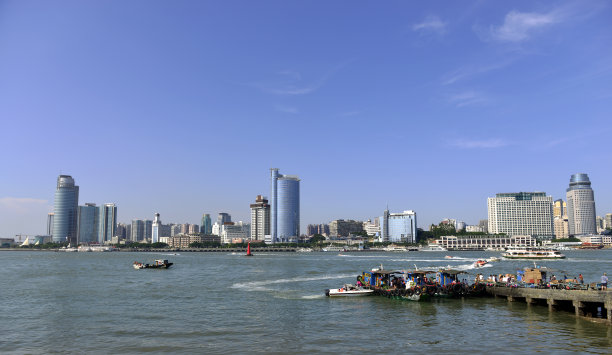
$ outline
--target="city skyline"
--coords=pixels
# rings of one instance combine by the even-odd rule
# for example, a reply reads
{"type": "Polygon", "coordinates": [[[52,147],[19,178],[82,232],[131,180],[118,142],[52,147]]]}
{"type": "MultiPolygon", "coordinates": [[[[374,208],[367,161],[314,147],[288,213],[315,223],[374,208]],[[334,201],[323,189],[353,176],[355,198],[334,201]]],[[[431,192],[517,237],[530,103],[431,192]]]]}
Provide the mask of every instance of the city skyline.
{"type": "Polygon", "coordinates": [[[0,46],[5,54],[0,59],[0,116],[5,124],[0,137],[4,173],[0,187],[0,237],[44,234],[48,213],[53,212],[53,181],[61,174],[72,175],[80,187],[78,203],[117,204],[119,222],[152,218],[157,211],[166,222],[198,224],[203,213],[229,212],[235,220],[248,222],[253,195],[269,195],[268,167],[277,167],[300,176],[300,228],[339,219],[367,220],[379,216],[387,205],[391,211],[415,210],[421,229],[448,217],[474,224],[487,216],[486,198],[502,192],[544,191],[555,199],[566,199],[567,181],[572,174],[587,173],[593,185],[598,216],[612,212],[612,169],[609,156],[612,62],[612,8],[605,1],[540,3],[524,1],[508,3],[414,4],[400,3],[358,5],[341,1],[333,4],[257,3],[228,4],[191,2],[177,4],[135,1],[126,3],[82,2],[39,3],[7,2],[1,4],[0,46]],[[86,147],[105,147],[94,156],[86,147]],[[152,160],[157,169],[146,168],[152,160]]]}

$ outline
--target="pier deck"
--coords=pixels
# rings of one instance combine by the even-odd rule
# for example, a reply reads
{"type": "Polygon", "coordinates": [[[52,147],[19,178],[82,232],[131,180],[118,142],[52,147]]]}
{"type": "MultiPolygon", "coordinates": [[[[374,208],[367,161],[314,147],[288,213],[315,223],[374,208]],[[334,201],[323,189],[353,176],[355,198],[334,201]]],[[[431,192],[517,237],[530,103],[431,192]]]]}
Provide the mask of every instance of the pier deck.
{"type": "Polygon", "coordinates": [[[519,300],[531,304],[535,304],[548,305],[550,312],[558,309],[573,310],[577,316],[597,317],[598,314],[609,322],[612,322],[612,291],[580,290],[547,289],[525,288],[518,288],[491,286],[486,286],[487,293],[496,297],[506,297],[510,302],[519,300]]]}

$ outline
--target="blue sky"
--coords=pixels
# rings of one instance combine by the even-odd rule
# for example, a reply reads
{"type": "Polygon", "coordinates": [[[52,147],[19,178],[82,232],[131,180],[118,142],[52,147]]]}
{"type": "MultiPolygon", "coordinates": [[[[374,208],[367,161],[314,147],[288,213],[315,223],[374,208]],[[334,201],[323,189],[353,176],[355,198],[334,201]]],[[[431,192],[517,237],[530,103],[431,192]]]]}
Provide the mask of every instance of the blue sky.
{"type": "Polygon", "coordinates": [[[185,1],[0,1],[0,173],[0,237],[43,233],[52,206],[57,174],[72,174],[80,188],[80,204],[116,202],[121,223],[161,213],[163,222],[198,223],[202,213],[229,212],[235,220],[249,220],[249,206],[258,194],[269,195],[269,167],[301,177],[301,226],[340,218],[365,219],[380,216],[387,203],[391,211],[416,210],[420,227],[450,217],[473,224],[486,217],[486,198],[501,192],[544,191],[556,198],[564,198],[571,173],[588,172],[594,187],[598,215],[612,212],[611,157],[612,113],[612,8],[606,1],[404,2],[185,1]]]}

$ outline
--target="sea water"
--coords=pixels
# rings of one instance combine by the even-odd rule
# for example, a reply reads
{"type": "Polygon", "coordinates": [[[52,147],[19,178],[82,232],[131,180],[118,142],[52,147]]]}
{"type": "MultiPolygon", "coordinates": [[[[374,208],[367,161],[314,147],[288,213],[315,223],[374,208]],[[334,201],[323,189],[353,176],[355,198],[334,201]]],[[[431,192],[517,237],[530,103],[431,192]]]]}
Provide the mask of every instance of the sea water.
{"type": "MultiPolygon", "coordinates": [[[[324,289],[340,287],[343,283],[354,283],[358,274],[383,264],[384,269],[433,269],[449,266],[471,272],[465,276],[471,281],[478,272],[486,275],[508,273],[533,265],[532,261],[503,260],[475,270],[472,265],[477,259],[499,256],[499,252],[281,253],[259,253],[252,257],[228,253],[128,253],[69,253],[34,251],[1,251],[0,258],[3,266],[0,270],[0,352],[41,354],[58,353],[199,353],[214,354],[255,353],[298,354],[323,353],[438,353],[442,352],[507,353],[610,353],[612,348],[612,326],[576,317],[570,312],[551,312],[545,307],[491,298],[434,300],[430,302],[410,302],[377,297],[325,298],[324,289]],[[155,259],[167,259],[175,264],[168,270],[134,270],[131,265],[134,261],[151,262],[155,259]]],[[[586,282],[598,282],[602,273],[612,271],[612,250],[563,251],[569,258],[562,260],[539,261],[538,265],[557,269],[556,278],[575,277],[582,272],[586,282]]]]}

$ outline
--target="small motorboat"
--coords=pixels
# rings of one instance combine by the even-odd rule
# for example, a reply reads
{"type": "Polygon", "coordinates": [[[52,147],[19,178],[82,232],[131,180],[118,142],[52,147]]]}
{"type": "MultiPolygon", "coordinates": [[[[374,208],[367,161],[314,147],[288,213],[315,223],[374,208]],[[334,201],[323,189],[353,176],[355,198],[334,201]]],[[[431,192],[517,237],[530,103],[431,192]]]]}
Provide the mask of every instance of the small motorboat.
{"type": "Polygon", "coordinates": [[[445,258],[447,259],[451,259],[454,257],[452,256],[446,255],[445,258]]]}
{"type": "Polygon", "coordinates": [[[488,263],[487,261],[480,259],[481,260],[477,260],[474,264],[474,267],[482,267],[488,263]]]}
{"type": "Polygon", "coordinates": [[[155,260],[153,264],[148,264],[140,262],[135,261],[133,264],[133,267],[138,270],[141,269],[166,269],[173,265],[174,264],[167,261],[169,260],[164,260],[158,259],[160,260],[155,260]]]}
{"type": "Polygon", "coordinates": [[[325,290],[325,295],[329,297],[348,297],[363,296],[367,296],[373,294],[375,290],[367,289],[362,287],[356,286],[349,284],[345,284],[344,286],[338,289],[329,289],[325,290]]]}
{"type": "Polygon", "coordinates": [[[500,261],[500,258],[496,257],[491,257],[486,260],[488,262],[495,262],[500,261]]]}

